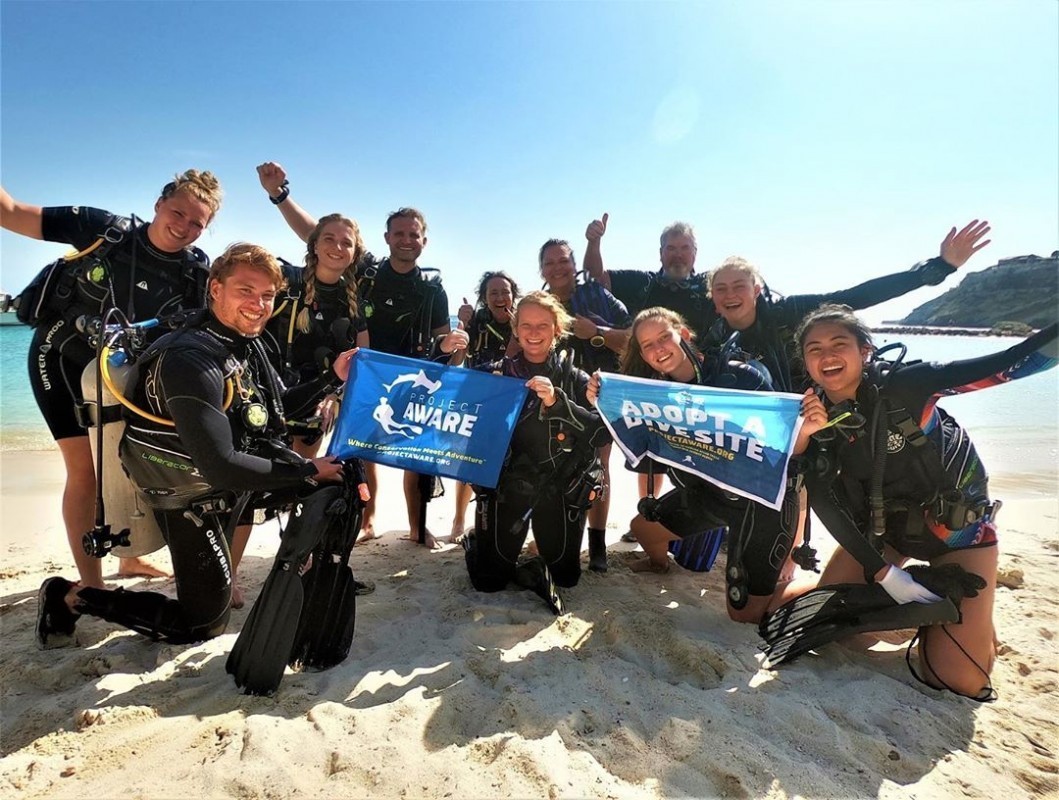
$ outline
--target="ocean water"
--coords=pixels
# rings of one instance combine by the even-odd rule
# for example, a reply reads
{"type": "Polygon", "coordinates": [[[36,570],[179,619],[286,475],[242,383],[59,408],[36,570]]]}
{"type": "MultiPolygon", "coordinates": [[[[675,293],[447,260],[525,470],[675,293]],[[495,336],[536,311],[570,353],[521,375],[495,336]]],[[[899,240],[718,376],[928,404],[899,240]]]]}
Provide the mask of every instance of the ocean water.
{"type": "MultiPolygon", "coordinates": [[[[1059,370],[1053,370],[1007,384],[959,396],[943,398],[939,403],[971,432],[982,457],[991,473],[1028,476],[1042,487],[1055,487],[1059,452],[1059,370]]],[[[0,450],[31,450],[52,449],[54,445],[36,407],[27,379],[27,353],[32,331],[24,326],[1,326],[0,331],[0,450]]],[[[978,356],[1012,346],[1018,340],[1004,337],[902,336],[876,335],[878,345],[902,340],[908,347],[908,359],[948,361],[978,356]]]]}

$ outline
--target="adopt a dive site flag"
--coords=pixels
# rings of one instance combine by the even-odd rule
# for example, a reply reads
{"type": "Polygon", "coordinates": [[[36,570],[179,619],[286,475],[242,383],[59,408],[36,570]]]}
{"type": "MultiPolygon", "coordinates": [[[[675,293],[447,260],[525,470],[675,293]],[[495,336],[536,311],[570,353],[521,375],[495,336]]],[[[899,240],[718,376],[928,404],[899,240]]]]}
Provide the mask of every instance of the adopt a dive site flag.
{"type": "Polygon", "coordinates": [[[424,474],[440,475],[492,488],[496,486],[510,439],[527,393],[523,380],[361,349],[354,356],[328,453],[339,458],[355,457],[424,474]]]}
{"type": "Polygon", "coordinates": [[[759,392],[699,386],[601,373],[601,385],[597,408],[618,446],[635,467],[645,456],[704,478],[725,490],[779,510],[785,490],[788,462],[802,421],[800,415],[801,395],[787,393],[759,392]]]}

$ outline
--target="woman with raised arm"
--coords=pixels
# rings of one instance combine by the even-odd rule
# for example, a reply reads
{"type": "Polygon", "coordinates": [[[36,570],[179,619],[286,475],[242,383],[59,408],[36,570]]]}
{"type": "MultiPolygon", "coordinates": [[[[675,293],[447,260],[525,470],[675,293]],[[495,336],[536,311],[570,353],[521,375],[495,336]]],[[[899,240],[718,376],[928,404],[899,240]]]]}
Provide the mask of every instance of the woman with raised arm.
{"type": "Polygon", "coordinates": [[[991,231],[987,221],[973,220],[960,230],[952,228],[942,242],[939,255],[916,264],[910,270],[873,279],[848,289],[821,294],[794,295],[776,298],[769,292],[757,267],[742,257],[731,257],[710,273],[708,287],[717,312],[721,317],[711,330],[710,343],[721,344],[738,330],[740,348],[768,367],[775,391],[802,392],[807,386],[806,375],[792,335],[806,314],[824,303],[840,303],[859,309],[871,307],[925,286],[938,284],[966,263],[973,254],[990,243],[982,239],[991,231]]]}
{"type": "MultiPolygon", "coordinates": [[[[807,316],[796,337],[809,376],[820,389],[807,391],[802,405],[805,422],[797,450],[805,450],[810,505],[840,545],[823,572],[818,585],[877,583],[897,605],[936,603],[946,596],[959,605],[960,621],[920,628],[919,669],[925,683],[983,701],[995,696],[988,680],[995,656],[992,612],[997,564],[996,502],[989,500],[987,474],[966,431],[936,403],[943,396],[985,388],[1052,368],[1057,362],[1057,327],[1055,323],[1012,347],[990,355],[948,363],[875,360],[870,330],[847,306],[825,305],[807,316]],[[927,561],[930,567],[901,569],[909,558],[927,561]],[[840,424],[827,427],[829,416],[840,424]]],[[[825,640],[837,638],[843,629],[835,623],[836,631],[825,640]]]]}
{"type": "MultiPolygon", "coordinates": [[[[370,347],[365,321],[359,312],[355,269],[365,250],[359,227],[355,221],[335,212],[321,218],[309,234],[303,268],[287,268],[288,287],[269,323],[267,331],[271,347],[276,350],[279,371],[285,383],[290,386],[314,379],[328,370],[336,355],[352,347],[370,347]]],[[[308,419],[287,419],[289,429],[294,433],[293,450],[311,459],[318,452],[321,439],[328,431],[337,411],[337,397],[328,396],[308,419]]]]}
{"type": "MultiPolygon", "coordinates": [[[[91,336],[108,310],[117,308],[130,323],[204,306],[209,261],[204,252],[193,246],[217,213],[221,203],[221,187],[213,173],[189,169],[164,185],[155,203],[153,220],[147,223],[88,206],[41,207],[15,200],[0,188],[0,219],[4,228],[28,237],[71,245],[84,255],[66,258],[61,275],[36,302],[35,331],[29,349],[29,376],[35,400],[61,453],[66,473],[62,505],[64,525],[82,586],[104,587],[101,561],[85,553],[81,537],[93,527],[96,488],[94,464],[87,431],[78,420],[75,408],[82,403],[81,374],[96,355],[91,336]]],[[[139,559],[122,559],[118,574],[158,576],[163,572],[139,559]]]]}

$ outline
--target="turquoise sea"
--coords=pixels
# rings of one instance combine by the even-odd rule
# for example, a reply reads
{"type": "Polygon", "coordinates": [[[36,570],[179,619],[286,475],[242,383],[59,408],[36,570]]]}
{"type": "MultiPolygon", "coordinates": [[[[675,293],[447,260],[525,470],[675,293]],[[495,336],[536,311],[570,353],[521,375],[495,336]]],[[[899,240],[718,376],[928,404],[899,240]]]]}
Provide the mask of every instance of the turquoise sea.
{"type": "MultiPolygon", "coordinates": [[[[1051,488],[1053,497],[1059,456],[1059,370],[1051,371],[1021,380],[966,395],[942,399],[941,404],[971,432],[982,457],[993,475],[1021,476],[1041,489],[1051,488]]],[[[0,331],[0,450],[40,450],[54,447],[36,407],[28,384],[26,360],[32,330],[21,326],[1,326],[0,331]]],[[[972,357],[1008,347],[1016,342],[1014,338],[892,335],[876,336],[879,345],[902,340],[908,347],[908,357],[941,361],[972,357]]]]}

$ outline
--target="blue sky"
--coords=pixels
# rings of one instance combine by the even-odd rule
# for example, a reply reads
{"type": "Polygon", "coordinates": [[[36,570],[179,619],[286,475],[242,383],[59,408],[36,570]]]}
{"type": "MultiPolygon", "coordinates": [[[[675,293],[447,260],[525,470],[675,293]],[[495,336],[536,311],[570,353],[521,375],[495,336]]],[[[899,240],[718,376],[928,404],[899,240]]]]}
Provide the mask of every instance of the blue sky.
{"type": "MultiPolygon", "coordinates": [[[[257,241],[298,262],[303,250],[257,184],[255,164],[273,158],[289,169],[293,197],[316,216],[337,210],[359,219],[369,248],[381,254],[385,215],[402,204],[422,208],[429,223],[429,243],[421,263],[441,268],[451,298],[468,295],[482,270],[503,268],[536,287],[536,251],[545,238],[565,237],[583,254],[585,224],[605,211],[611,215],[603,253],[609,267],[654,268],[661,228],[679,218],[697,226],[700,271],[735,253],[758,263],[772,287],[787,294],[841,288],[933,255],[948,228],[982,216],[994,223],[993,243],[967,266],[974,271],[1004,257],[1059,249],[1059,6],[1049,0],[993,2],[738,2],[670,3],[0,2],[0,168],[4,185],[16,198],[41,205],[91,205],[149,217],[158,191],[173,173],[192,166],[214,170],[226,188],[225,206],[199,244],[212,256],[236,239],[257,241]]],[[[3,289],[17,292],[37,268],[66,249],[5,234],[0,237],[3,289]]],[[[871,311],[872,320],[895,317],[944,290],[939,286],[871,311]]]]}

